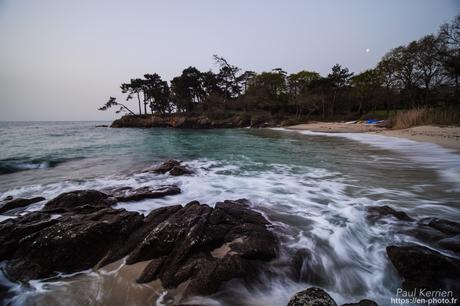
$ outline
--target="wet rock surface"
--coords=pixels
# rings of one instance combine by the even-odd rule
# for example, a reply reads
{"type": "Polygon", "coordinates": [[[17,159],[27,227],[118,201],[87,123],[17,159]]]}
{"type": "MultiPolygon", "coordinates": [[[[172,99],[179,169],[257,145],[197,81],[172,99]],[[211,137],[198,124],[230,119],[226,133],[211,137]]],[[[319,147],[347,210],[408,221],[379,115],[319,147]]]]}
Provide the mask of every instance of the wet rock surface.
{"type": "Polygon", "coordinates": [[[130,187],[124,187],[115,189],[110,192],[111,196],[115,198],[118,202],[139,201],[149,199],[161,198],[167,196],[179,194],[181,191],[181,189],[175,185],[163,185],[152,187],[148,186],[134,189],[130,187]]]}
{"type": "Polygon", "coordinates": [[[72,211],[86,206],[86,207],[90,206],[94,208],[106,208],[110,207],[113,203],[113,201],[110,201],[109,196],[106,194],[96,190],[75,190],[77,191],[66,192],[47,202],[44,207],[44,210],[49,211],[63,212],[68,211],[72,211]]]}
{"type": "Polygon", "coordinates": [[[180,209],[172,208],[166,218],[151,230],[140,245],[127,257],[127,263],[132,264],[140,261],[151,260],[150,264],[144,270],[138,280],[140,282],[148,282],[159,278],[165,288],[174,288],[185,281],[189,282],[185,290],[185,295],[196,294],[209,294],[217,291],[224,282],[237,277],[248,278],[255,277],[260,268],[260,263],[272,259],[276,256],[277,242],[273,234],[267,230],[268,221],[261,215],[249,209],[245,200],[218,202],[214,208],[193,201],[180,209]]]}
{"type": "MultiPolygon", "coordinates": [[[[234,278],[253,279],[263,270],[263,264],[276,257],[279,242],[268,228],[270,224],[262,215],[250,209],[249,204],[246,200],[218,202],[214,208],[195,201],[183,206],[179,205],[164,207],[154,210],[145,217],[138,213],[110,207],[118,197],[94,190],[81,190],[62,194],[47,203],[42,211],[38,211],[0,222],[0,260],[6,260],[5,272],[11,280],[24,282],[29,280],[51,277],[61,273],[71,273],[104,266],[127,256],[126,264],[132,264],[142,261],[150,261],[138,278],[138,282],[149,282],[159,278],[165,288],[174,288],[186,281],[184,295],[201,294],[210,294],[219,290],[224,283],[234,278]]],[[[127,189],[122,191],[121,199],[126,199],[127,189]]]]}
{"type": "Polygon", "coordinates": [[[26,198],[18,198],[14,199],[11,197],[7,197],[4,201],[0,203],[0,214],[2,214],[11,210],[19,208],[23,208],[35,203],[45,200],[46,199],[42,197],[26,198]]]}
{"type": "Polygon", "coordinates": [[[447,256],[423,246],[415,245],[410,246],[390,246],[386,247],[387,255],[398,272],[404,279],[402,285],[404,289],[425,288],[436,290],[442,288],[448,290],[459,290],[460,278],[460,260],[447,256]]]}

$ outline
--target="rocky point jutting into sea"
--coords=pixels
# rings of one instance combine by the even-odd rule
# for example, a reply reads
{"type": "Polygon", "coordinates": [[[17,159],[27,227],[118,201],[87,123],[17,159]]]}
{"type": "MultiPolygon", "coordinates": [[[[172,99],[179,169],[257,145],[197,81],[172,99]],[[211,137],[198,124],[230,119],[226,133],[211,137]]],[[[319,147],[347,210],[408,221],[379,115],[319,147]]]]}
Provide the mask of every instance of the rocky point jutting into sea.
{"type": "Polygon", "coordinates": [[[460,232],[458,198],[460,187],[454,177],[459,174],[454,153],[420,143],[414,145],[411,157],[405,155],[400,146],[384,148],[344,138],[265,129],[182,130],[178,129],[122,129],[96,128],[96,123],[16,123],[13,127],[2,125],[0,137],[7,142],[13,139],[19,147],[10,146],[0,165],[5,170],[0,177],[0,298],[3,304],[20,305],[177,305],[184,304],[207,305],[389,305],[399,289],[409,291],[415,288],[452,291],[458,297],[460,278],[460,232]],[[39,143],[52,142],[57,138],[63,139],[58,147],[38,146],[39,143]],[[429,160],[435,149],[437,159],[429,160]]]}

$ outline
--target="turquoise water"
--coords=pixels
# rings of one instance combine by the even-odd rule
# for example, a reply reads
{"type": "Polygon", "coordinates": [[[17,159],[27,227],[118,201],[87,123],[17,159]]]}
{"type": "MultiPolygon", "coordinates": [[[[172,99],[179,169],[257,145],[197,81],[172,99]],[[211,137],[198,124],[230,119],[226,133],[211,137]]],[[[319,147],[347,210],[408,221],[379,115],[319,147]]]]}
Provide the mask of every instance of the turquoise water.
{"type": "MultiPolygon", "coordinates": [[[[397,223],[385,222],[370,224],[366,218],[366,207],[376,205],[388,205],[417,218],[433,216],[455,220],[460,218],[460,155],[435,145],[385,138],[381,136],[356,134],[331,135],[264,129],[200,130],[148,129],[116,129],[97,127],[102,122],[48,122],[4,123],[0,125],[0,198],[7,196],[44,196],[48,199],[66,191],[85,188],[101,189],[106,187],[129,186],[135,187],[171,183],[178,184],[183,191],[180,195],[162,199],[120,204],[120,207],[145,213],[158,207],[196,200],[212,205],[217,201],[229,199],[248,198],[255,209],[265,214],[275,226],[274,230],[282,242],[281,262],[295,249],[306,248],[314,255],[308,265],[311,272],[325,277],[308,279],[308,283],[297,283],[288,279],[282,270],[277,270],[275,263],[270,269],[278,272],[279,277],[267,279],[265,286],[248,288],[237,282],[231,284],[219,295],[207,298],[206,302],[218,305],[285,305],[292,294],[310,285],[323,286],[339,303],[364,298],[373,298],[383,305],[388,304],[400,281],[385,255],[385,245],[416,239],[399,235],[397,223]],[[172,177],[147,173],[142,170],[170,158],[181,159],[197,172],[194,177],[172,177]]],[[[83,299],[97,305],[105,305],[115,298],[113,291],[98,289],[115,286],[112,278],[121,278],[120,274],[106,274],[93,271],[52,281],[36,281],[30,288],[16,287],[17,296],[12,302],[16,305],[39,305],[45,301],[49,305],[78,305],[83,299]]],[[[129,301],[133,305],[152,304],[163,305],[165,292],[157,288],[154,294],[144,294],[141,288],[132,288],[129,301]]],[[[40,209],[43,203],[31,205],[30,210],[40,209]]],[[[0,215],[0,220],[11,217],[0,215]]]]}

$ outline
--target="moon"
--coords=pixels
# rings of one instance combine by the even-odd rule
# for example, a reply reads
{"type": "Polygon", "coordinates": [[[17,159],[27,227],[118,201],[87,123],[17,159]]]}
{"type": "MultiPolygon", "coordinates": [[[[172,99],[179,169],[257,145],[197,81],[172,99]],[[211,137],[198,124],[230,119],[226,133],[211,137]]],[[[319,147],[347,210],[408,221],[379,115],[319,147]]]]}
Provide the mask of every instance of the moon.
{"type": "Polygon", "coordinates": [[[369,53],[371,51],[368,47],[365,51],[367,53],[369,53]]]}

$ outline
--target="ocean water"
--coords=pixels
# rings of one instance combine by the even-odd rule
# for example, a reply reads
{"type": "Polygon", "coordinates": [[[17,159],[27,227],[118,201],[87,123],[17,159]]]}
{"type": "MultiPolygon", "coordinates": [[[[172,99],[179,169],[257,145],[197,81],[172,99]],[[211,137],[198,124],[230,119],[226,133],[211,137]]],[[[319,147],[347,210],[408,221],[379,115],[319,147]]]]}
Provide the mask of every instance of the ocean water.
{"type": "MultiPolygon", "coordinates": [[[[274,306],[285,305],[294,293],[310,286],[321,286],[339,303],[357,301],[363,298],[375,299],[381,305],[388,305],[401,281],[385,254],[386,245],[408,242],[422,243],[401,233],[402,224],[390,219],[372,222],[366,218],[366,207],[386,204],[415,218],[436,217],[458,221],[460,217],[460,155],[436,145],[367,134],[328,134],[269,129],[180,130],[168,129],[116,129],[95,127],[102,122],[0,122],[0,199],[10,195],[17,197],[43,196],[49,200],[63,192],[79,189],[130,186],[137,187],[173,183],[180,186],[182,193],[176,196],[117,205],[123,208],[147,214],[151,210],[165,205],[184,204],[192,200],[211,205],[218,201],[245,198],[250,200],[254,209],[264,214],[274,225],[273,230],[280,239],[282,245],[278,259],[266,266],[273,274],[261,276],[262,282],[249,287],[233,280],[218,294],[208,297],[194,297],[189,301],[213,305],[257,305],[274,306]],[[147,168],[172,158],[182,160],[197,172],[195,176],[173,177],[142,172],[147,168]],[[299,249],[308,249],[312,257],[303,264],[310,276],[303,282],[296,282],[287,277],[288,255],[299,249]]],[[[140,285],[133,282],[143,265],[126,266],[120,261],[96,271],[87,271],[46,280],[36,280],[26,285],[10,283],[0,272],[0,283],[8,286],[15,295],[8,301],[13,305],[168,305],[180,297],[180,290],[165,291],[158,282],[140,285]]],[[[29,206],[28,211],[41,209],[43,202],[29,206]]],[[[14,216],[0,214],[0,221],[14,216]]]]}

